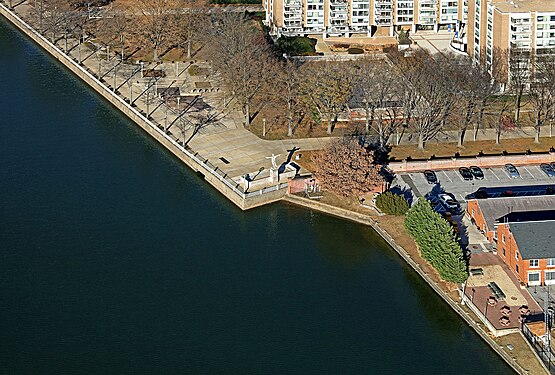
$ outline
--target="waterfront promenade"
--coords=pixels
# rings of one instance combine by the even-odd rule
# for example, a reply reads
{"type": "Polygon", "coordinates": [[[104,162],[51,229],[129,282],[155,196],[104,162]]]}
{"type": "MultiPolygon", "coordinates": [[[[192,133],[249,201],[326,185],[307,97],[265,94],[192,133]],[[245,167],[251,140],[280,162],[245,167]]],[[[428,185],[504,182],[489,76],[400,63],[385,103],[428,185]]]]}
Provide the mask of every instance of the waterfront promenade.
{"type": "MultiPolygon", "coordinates": [[[[178,63],[173,62],[147,63],[134,62],[133,58],[122,62],[119,55],[102,46],[90,36],[80,45],[77,39],[68,39],[58,38],[54,44],[72,59],[101,80],[107,87],[148,116],[151,122],[158,126],[179,143],[190,138],[194,128],[194,117],[209,112],[217,121],[203,126],[187,145],[194,151],[236,181],[246,174],[255,175],[262,167],[266,170],[271,167],[271,161],[266,158],[274,154],[279,156],[278,163],[286,162],[289,151],[294,148],[300,151],[322,149],[330,138],[291,139],[270,141],[261,139],[243,127],[243,116],[234,107],[233,99],[226,98],[223,90],[219,86],[217,74],[208,73],[198,76],[189,75],[188,68],[193,64],[208,72],[210,70],[207,62],[194,60],[178,63]],[[164,90],[174,90],[179,89],[180,103],[176,103],[176,98],[164,99],[164,90]],[[145,71],[163,72],[165,77],[147,77],[145,71]],[[197,86],[210,87],[198,90],[197,86]]],[[[17,7],[17,13],[24,19],[29,12],[30,6],[24,3],[17,7]]]]}
{"type": "MultiPolygon", "coordinates": [[[[212,129],[206,128],[204,132],[200,133],[198,137],[195,137],[191,143],[191,147],[202,147],[195,141],[204,139],[204,142],[206,155],[214,155],[214,159],[223,152],[229,152],[232,156],[234,149],[232,145],[235,142],[238,145],[246,146],[244,153],[245,164],[251,165],[254,168],[260,162],[255,153],[251,153],[248,146],[251,141],[250,145],[260,146],[260,150],[256,151],[264,158],[262,162],[269,166],[269,161],[263,156],[265,152],[273,150],[276,152],[286,152],[293,147],[299,147],[297,141],[293,141],[292,143],[263,141],[241,128],[236,122],[236,120],[232,120],[225,123],[213,124],[212,129]],[[230,150],[223,150],[227,146],[231,146],[230,150]],[[234,136],[235,138],[234,142],[229,142],[234,136]],[[262,145],[266,142],[266,146],[262,145]]],[[[163,127],[164,118],[156,117],[161,115],[161,113],[152,112],[151,116],[158,125],[163,127]]],[[[143,111],[148,111],[146,105],[152,106],[154,103],[145,103],[143,111]]],[[[223,166],[231,165],[222,160],[223,166]]],[[[88,69],[94,72],[94,64],[88,69]]],[[[311,147],[317,147],[318,145],[313,143],[311,147]]],[[[118,76],[114,75],[117,83],[118,76]]],[[[140,83],[136,84],[140,87],[141,81],[137,80],[140,83]]],[[[208,104],[211,99],[207,97],[208,104]]],[[[123,96],[126,93],[120,91],[123,96]]],[[[130,96],[132,89],[129,89],[130,96]]],[[[107,83],[107,78],[103,80],[107,83]]],[[[175,137],[179,142],[179,137],[175,137]]],[[[212,100],[218,100],[217,97],[212,100]]],[[[187,133],[184,137],[187,138],[187,133]]]]}

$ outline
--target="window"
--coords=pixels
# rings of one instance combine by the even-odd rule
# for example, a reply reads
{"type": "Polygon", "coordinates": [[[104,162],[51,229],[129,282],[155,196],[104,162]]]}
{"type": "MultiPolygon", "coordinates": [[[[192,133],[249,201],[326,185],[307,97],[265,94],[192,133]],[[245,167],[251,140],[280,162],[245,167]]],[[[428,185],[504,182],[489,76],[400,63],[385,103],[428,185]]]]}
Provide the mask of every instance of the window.
{"type": "Polygon", "coordinates": [[[506,252],[504,247],[503,246],[502,251],[503,256],[506,256],[506,252]]]}
{"type": "Polygon", "coordinates": [[[529,272],[528,275],[528,285],[541,285],[541,281],[540,272],[536,271],[534,272],[529,272]]]}
{"type": "Polygon", "coordinates": [[[519,258],[519,253],[517,250],[515,253],[515,259],[518,260],[519,258]]]}
{"type": "Polygon", "coordinates": [[[555,271],[545,271],[545,284],[547,285],[551,285],[555,284],[555,271]]]}
{"type": "Polygon", "coordinates": [[[549,267],[555,267],[555,258],[547,258],[546,261],[546,266],[549,267]]]}
{"type": "Polygon", "coordinates": [[[518,264],[516,265],[515,266],[515,270],[518,274],[519,271],[519,267],[518,264]]]}
{"type": "Polygon", "coordinates": [[[530,268],[535,268],[539,267],[539,260],[537,259],[531,259],[529,260],[530,268]]]}
{"type": "Polygon", "coordinates": [[[505,236],[506,235],[502,234],[502,243],[505,244],[505,236]]]}

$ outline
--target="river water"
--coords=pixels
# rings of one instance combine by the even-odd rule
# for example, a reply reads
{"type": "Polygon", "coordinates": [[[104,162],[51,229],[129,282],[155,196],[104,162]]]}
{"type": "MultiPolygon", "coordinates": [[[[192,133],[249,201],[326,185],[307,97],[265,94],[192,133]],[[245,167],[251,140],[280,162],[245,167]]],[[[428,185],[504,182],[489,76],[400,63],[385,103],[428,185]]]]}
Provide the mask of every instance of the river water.
{"type": "Polygon", "coordinates": [[[509,369],[371,229],[280,203],[242,213],[57,63],[0,18],[0,373],[5,374],[402,374],[510,374],[509,369]]]}

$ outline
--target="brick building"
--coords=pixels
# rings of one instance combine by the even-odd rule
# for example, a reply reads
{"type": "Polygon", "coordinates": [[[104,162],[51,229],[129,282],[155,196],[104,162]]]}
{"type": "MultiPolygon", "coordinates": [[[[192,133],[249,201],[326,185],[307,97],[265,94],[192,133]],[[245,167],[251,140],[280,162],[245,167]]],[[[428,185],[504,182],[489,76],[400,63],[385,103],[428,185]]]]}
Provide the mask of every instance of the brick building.
{"type": "Polygon", "coordinates": [[[504,218],[507,222],[497,224],[497,240],[498,254],[521,281],[530,286],[555,284],[555,219],[545,220],[545,213],[549,213],[548,217],[555,218],[554,211],[539,211],[530,216],[528,212],[525,218],[519,218],[514,215],[507,215],[512,217],[504,218]],[[523,219],[532,221],[515,221],[523,219]]]}
{"type": "Polygon", "coordinates": [[[555,195],[538,195],[536,196],[520,196],[480,199],[469,199],[467,203],[467,215],[484,234],[490,242],[495,243],[497,239],[497,231],[496,226],[499,219],[512,212],[531,212],[547,210],[551,208],[555,209],[555,195]]]}
{"type": "Polygon", "coordinates": [[[473,199],[469,200],[466,214],[485,235],[497,250],[498,255],[514,273],[520,281],[528,285],[544,285],[555,284],[555,195],[541,195],[539,196],[507,197],[501,198],[473,199]]]}

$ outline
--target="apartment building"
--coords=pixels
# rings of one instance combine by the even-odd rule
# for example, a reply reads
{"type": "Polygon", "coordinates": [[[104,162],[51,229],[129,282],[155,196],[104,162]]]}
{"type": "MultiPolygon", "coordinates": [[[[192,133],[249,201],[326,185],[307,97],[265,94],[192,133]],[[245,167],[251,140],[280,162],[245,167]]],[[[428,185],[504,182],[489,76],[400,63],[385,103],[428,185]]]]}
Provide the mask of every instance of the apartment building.
{"type": "Polygon", "coordinates": [[[355,35],[393,35],[395,29],[409,29],[414,32],[420,29],[428,29],[437,30],[442,27],[459,27],[462,20],[466,19],[466,12],[468,8],[467,0],[263,0],[266,11],[266,23],[270,28],[272,34],[290,36],[316,34],[321,34],[325,37],[332,36],[349,37],[355,35]]]}
{"type": "Polygon", "coordinates": [[[509,80],[511,67],[518,61],[519,67],[528,67],[529,75],[533,72],[534,59],[542,55],[555,53],[555,0],[469,0],[468,7],[468,54],[478,63],[487,65],[491,70],[491,66],[505,66],[505,78],[509,80]]]}

